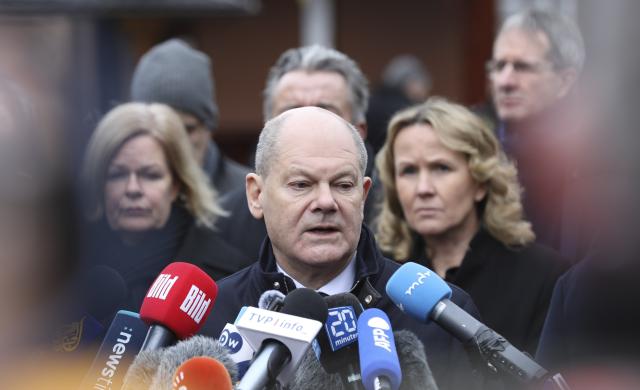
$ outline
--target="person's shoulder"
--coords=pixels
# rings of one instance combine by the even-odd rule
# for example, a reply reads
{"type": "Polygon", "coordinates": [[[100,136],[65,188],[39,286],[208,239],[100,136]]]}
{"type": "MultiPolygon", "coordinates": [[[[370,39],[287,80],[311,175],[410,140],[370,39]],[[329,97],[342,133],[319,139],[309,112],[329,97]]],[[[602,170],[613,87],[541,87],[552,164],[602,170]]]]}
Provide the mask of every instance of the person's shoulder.
{"type": "Polygon", "coordinates": [[[250,265],[237,271],[232,274],[221,279],[217,282],[218,286],[219,292],[226,292],[238,288],[248,282],[255,271],[255,267],[257,267],[259,263],[254,263],[250,265]]]}
{"type": "Polygon", "coordinates": [[[218,231],[204,226],[194,226],[185,239],[178,255],[185,258],[190,261],[198,264],[216,280],[232,274],[241,269],[252,264],[255,260],[248,257],[230,244],[222,237],[218,231]]]}
{"type": "Polygon", "coordinates": [[[571,262],[554,249],[545,245],[534,242],[524,246],[510,247],[500,244],[501,248],[499,258],[504,262],[508,262],[521,271],[525,271],[540,274],[552,274],[558,276],[566,271],[570,267],[571,262]]]}

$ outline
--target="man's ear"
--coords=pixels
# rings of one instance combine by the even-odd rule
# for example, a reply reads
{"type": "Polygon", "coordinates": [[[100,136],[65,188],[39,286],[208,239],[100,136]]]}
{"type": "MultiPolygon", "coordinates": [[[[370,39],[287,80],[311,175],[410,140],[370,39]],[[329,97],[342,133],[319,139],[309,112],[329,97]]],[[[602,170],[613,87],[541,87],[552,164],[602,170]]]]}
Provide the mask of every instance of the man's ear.
{"type": "Polygon", "coordinates": [[[254,173],[249,173],[246,177],[246,195],[249,209],[253,217],[257,219],[263,219],[263,213],[262,206],[260,202],[260,196],[262,192],[264,183],[262,177],[254,173]]]}
{"type": "Polygon", "coordinates": [[[365,140],[367,139],[368,131],[366,121],[365,123],[364,121],[359,123],[355,126],[359,133],[362,139],[365,140]]]}
{"type": "Polygon", "coordinates": [[[577,71],[573,68],[566,68],[568,69],[561,70],[557,72],[558,79],[560,84],[558,91],[557,98],[559,99],[564,97],[568,94],[575,82],[578,76],[577,71]]]}
{"type": "Polygon", "coordinates": [[[370,177],[366,176],[365,175],[363,182],[363,205],[365,200],[366,201],[368,194],[372,186],[372,180],[370,177]]]}

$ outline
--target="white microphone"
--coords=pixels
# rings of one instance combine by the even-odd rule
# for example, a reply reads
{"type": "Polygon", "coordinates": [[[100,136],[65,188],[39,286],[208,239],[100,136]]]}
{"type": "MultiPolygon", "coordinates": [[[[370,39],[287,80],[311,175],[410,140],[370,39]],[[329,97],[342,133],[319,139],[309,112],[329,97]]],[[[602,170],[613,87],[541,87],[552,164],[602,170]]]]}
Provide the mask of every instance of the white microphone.
{"type": "Polygon", "coordinates": [[[257,353],[239,385],[238,390],[262,389],[276,382],[285,385],[293,378],[296,369],[305,353],[311,345],[326,320],[327,314],[327,306],[323,298],[316,292],[309,289],[301,288],[293,291],[286,297],[283,303],[282,312],[275,312],[248,306],[239,316],[235,324],[240,333],[257,353]]]}

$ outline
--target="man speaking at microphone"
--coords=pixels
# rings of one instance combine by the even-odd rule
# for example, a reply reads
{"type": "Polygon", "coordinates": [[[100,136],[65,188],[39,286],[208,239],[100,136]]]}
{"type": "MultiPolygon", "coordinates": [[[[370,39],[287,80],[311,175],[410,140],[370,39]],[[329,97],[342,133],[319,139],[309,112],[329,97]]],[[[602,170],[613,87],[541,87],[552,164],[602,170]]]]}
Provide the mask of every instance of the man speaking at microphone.
{"type": "MultiPolygon", "coordinates": [[[[418,335],[424,345],[432,371],[440,388],[461,388],[466,385],[477,386],[468,357],[461,344],[435,324],[422,324],[401,312],[386,295],[385,284],[399,266],[381,255],[370,231],[362,224],[364,205],[372,180],[364,175],[367,159],[364,143],[355,128],[343,119],[329,111],[316,107],[302,107],[288,110],[267,122],[260,136],[256,153],[256,170],[246,176],[246,192],[249,209],[255,218],[264,218],[268,235],[260,252],[258,262],[220,281],[217,301],[202,332],[217,338],[227,322],[232,324],[242,306],[257,306],[261,294],[268,290],[278,290],[285,294],[299,287],[307,287],[329,295],[346,292],[354,293],[365,308],[376,307],[386,312],[395,330],[407,329],[418,335]]],[[[477,316],[477,311],[468,295],[453,285],[452,300],[472,314],[477,316]]]]}

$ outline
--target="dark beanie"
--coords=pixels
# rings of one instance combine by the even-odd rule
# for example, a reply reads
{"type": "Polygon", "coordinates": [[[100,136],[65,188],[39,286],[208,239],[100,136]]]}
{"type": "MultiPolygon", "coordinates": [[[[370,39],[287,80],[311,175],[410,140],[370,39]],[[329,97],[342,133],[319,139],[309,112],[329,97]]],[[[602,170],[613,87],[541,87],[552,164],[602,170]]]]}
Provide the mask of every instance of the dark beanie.
{"type": "Polygon", "coordinates": [[[211,63],[208,56],[202,52],[194,49],[180,39],[171,39],[152,47],[140,60],[134,72],[131,87],[131,97],[133,101],[164,103],[172,107],[193,115],[203,122],[211,130],[216,128],[218,120],[218,108],[214,100],[214,87],[211,75],[211,63]]]}

